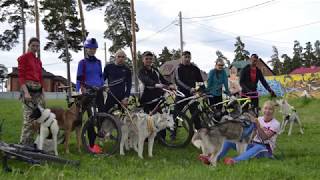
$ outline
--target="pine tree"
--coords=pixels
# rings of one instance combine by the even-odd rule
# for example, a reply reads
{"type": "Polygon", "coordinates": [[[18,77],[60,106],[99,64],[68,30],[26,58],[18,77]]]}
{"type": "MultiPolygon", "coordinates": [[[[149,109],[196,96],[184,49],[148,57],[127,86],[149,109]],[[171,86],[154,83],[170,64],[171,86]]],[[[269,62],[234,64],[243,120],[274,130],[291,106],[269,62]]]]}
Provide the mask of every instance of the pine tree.
{"type": "Polygon", "coordinates": [[[159,58],[158,58],[160,65],[160,66],[166,62],[167,61],[173,60],[172,59],[173,54],[170,53],[169,49],[165,46],[162,50],[161,54],[159,54],[159,58]]]}
{"type": "Polygon", "coordinates": [[[236,39],[236,43],[234,45],[236,49],[234,50],[235,54],[234,62],[235,61],[240,61],[249,59],[249,53],[250,55],[249,51],[245,50],[245,44],[242,42],[240,37],[237,37],[236,39]]]}
{"type": "Polygon", "coordinates": [[[55,52],[61,52],[59,58],[63,59],[63,60],[67,59],[67,56],[71,56],[71,54],[67,54],[65,46],[65,41],[64,31],[67,36],[67,40],[68,48],[76,52],[82,49],[82,33],[80,24],[80,20],[77,15],[78,15],[76,9],[77,5],[75,0],[59,0],[55,1],[49,0],[44,0],[40,2],[41,6],[40,10],[45,14],[42,20],[43,25],[44,23],[44,28],[48,33],[47,39],[50,40],[45,44],[44,50],[49,50],[55,52]],[[65,23],[65,30],[63,25],[60,24],[65,23]]]}
{"type": "Polygon", "coordinates": [[[280,57],[284,59],[283,64],[283,68],[282,73],[285,74],[289,74],[292,70],[292,59],[286,54],[284,54],[280,57]]]}
{"type": "Polygon", "coordinates": [[[217,54],[218,59],[221,59],[227,63],[228,67],[230,67],[230,64],[231,66],[229,59],[228,61],[227,57],[224,56],[221,51],[217,50],[216,52],[216,56],[217,54]]]}
{"type": "Polygon", "coordinates": [[[171,50],[172,58],[171,59],[173,60],[177,60],[181,58],[181,50],[179,49],[177,50],[173,49],[171,50]]]}
{"type": "MultiPolygon", "coordinates": [[[[33,22],[32,7],[33,6],[30,6],[26,0],[1,0],[0,3],[0,23],[10,25],[11,29],[7,29],[3,31],[0,35],[0,49],[10,51],[16,44],[20,42],[19,39],[22,31],[24,30],[26,21],[33,22]]],[[[25,44],[27,43],[23,42],[25,46],[25,44]]]]}
{"type": "Polygon", "coordinates": [[[320,66],[320,41],[318,40],[317,40],[314,45],[315,49],[314,47],[314,56],[316,57],[315,61],[312,62],[312,65],[316,66],[320,66]]]}
{"type": "Polygon", "coordinates": [[[0,82],[1,92],[5,91],[4,90],[4,82],[6,81],[8,73],[8,70],[6,66],[2,64],[0,64],[0,82]]]}
{"type": "Polygon", "coordinates": [[[312,62],[316,61],[316,58],[313,52],[313,48],[311,42],[307,42],[306,45],[305,49],[304,47],[305,52],[303,54],[303,66],[308,67],[309,67],[314,63],[312,62]]]}
{"type": "Polygon", "coordinates": [[[294,42],[293,55],[292,62],[292,66],[290,72],[297,68],[298,68],[302,66],[303,57],[302,53],[303,49],[302,46],[301,46],[299,41],[295,40],[294,42]]]}
{"type": "MultiPolygon", "coordinates": [[[[83,0],[83,3],[87,5],[87,10],[92,10],[98,8],[106,7],[105,14],[105,21],[107,24],[107,28],[104,33],[104,37],[112,41],[112,45],[109,49],[109,51],[114,53],[119,49],[126,47],[130,47],[131,53],[132,55],[132,47],[131,45],[132,39],[130,31],[131,29],[131,22],[130,3],[126,0],[83,0]]],[[[138,32],[139,28],[137,24],[135,24],[136,28],[136,32],[138,32]]]]}
{"type": "Polygon", "coordinates": [[[273,68],[273,72],[277,75],[278,75],[282,74],[283,64],[280,60],[278,50],[276,47],[277,46],[272,46],[273,50],[273,55],[271,57],[271,61],[270,59],[269,63],[270,61],[273,68]]]}

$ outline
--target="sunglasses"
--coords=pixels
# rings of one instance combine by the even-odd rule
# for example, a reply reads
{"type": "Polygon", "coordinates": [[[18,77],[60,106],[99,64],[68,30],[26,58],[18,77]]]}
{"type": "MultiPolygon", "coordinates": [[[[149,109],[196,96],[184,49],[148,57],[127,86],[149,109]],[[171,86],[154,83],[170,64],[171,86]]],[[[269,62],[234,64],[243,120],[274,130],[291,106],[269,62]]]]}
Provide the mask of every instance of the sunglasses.
{"type": "Polygon", "coordinates": [[[145,58],[145,60],[153,60],[153,58],[145,58]]]}
{"type": "Polygon", "coordinates": [[[116,56],[119,58],[125,58],[125,56],[116,56]]]}

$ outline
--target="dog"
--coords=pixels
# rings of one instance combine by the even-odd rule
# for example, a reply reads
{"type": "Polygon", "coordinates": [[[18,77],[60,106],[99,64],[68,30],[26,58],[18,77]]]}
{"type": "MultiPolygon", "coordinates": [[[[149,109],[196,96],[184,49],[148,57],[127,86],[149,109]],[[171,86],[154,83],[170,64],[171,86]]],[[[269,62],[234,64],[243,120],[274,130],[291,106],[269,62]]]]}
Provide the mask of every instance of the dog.
{"type": "Polygon", "coordinates": [[[233,107],[234,109],[233,113],[229,113],[228,115],[224,115],[221,119],[219,123],[214,125],[209,128],[203,128],[195,132],[193,136],[191,141],[193,145],[197,148],[202,150],[202,155],[209,156],[208,163],[213,166],[216,166],[218,156],[222,150],[224,142],[227,140],[235,143],[237,148],[238,153],[242,153],[246,150],[248,145],[252,140],[255,134],[254,130],[255,126],[254,122],[256,118],[253,112],[246,112],[242,114],[239,114],[240,108],[239,109],[240,104],[234,101],[230,101],[228,105],[229,108],[233,107]]]}
{"type": "Polygon", "coordinates": [[[293,124],[296,123],[299,125],[301,135],[302,134],[304,134],[303,127],[302,129],[302,124],[297,112],[294,107],[289,104],[286,99],[278,99],[280,100],[276,100],[277,106],[278,104],[280,108],[280,112],[281,112],[283,116],[283,120],[281,123],[281,129],[280,134],[284,132],[286,127],[289,122],[290,124],[289,130],[288,132],[288,136],[290,136],[292,131],[293,124]]]}
{"type": "Polygon", "coordinates": [[[124,121],[121,127],[122,135],[120,145],[120,155],[124,155],[124,145],[128,150],[131,146],[138,152],[138,156],[143,160],[143,148],[145,140],[148,138],[148,156],[151,157],[153,156],[153,148],[154,140],[158,132],[166,128],[174,129],[174,121],[172,115],[167,111],[162,114],[158,113],[151,116],[145,113],[141,112],[132,113],[131,118],[127,117],[124,121]]]}
{"type": "Polygon", "coordinates": [[[57,157],[58,156],[58,152],[57,148],[58,140],[57,135],[58,137],[59,127],[56,118],[55,114],[54,114],[49,110],[51,109],[45,109],[38,105],[34,108],[33,108],[30,118],[33,119],[40,124],[40,130],[39,139],[39,143],[37,144],[37,148],[41,150],[45,149],[44,148],[45,141],[49,136],[50,132],[52,136],[54,153],[57,157]]]}
{"type": "Polygon", "coordinates": [[[64,148],[66,153],[69,153],[69,145],[71,133],[75,130],[76,134],[77,146],[78,152],[81,152],[81,135],[82,119],[82,115],[81,111],[82,111],[81,97],[75,97],[74,101],[68,109],[59,108],[53,107],[55,108],[51,108],[51,112],[55,114],[57,119],[59,128],[64,130],[64,138],[65,136],[64,144],[64,148]]]}

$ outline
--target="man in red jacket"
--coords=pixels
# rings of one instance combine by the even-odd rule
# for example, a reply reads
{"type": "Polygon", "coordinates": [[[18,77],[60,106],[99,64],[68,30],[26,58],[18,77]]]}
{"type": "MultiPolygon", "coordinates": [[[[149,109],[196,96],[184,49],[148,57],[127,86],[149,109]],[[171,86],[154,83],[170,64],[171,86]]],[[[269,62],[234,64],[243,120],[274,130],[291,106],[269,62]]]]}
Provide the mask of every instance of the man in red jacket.
{"type": "Polygon", "coordinates": [[[40,45],[39,39],[35,38],[31,38],[28,43],[28,52],[24,54],[18,58],[18,74],[19,82],[21,89],[21,98],[23,105],[23,123],[20,140],[21,144],[29,145],[33,145],[33,138],[32,121],[29,117],[32,112],[32,107],[39,104],[44,106],[43,86],[42,69],[42,64],[40,59],[36,57],[36,54],[39,49],[40,45]]]}

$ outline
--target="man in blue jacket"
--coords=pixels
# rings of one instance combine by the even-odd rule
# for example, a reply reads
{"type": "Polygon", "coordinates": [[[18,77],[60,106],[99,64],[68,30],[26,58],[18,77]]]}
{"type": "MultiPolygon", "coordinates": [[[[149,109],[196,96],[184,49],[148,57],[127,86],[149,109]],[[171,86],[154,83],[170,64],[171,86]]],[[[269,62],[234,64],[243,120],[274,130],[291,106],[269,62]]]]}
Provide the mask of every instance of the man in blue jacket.
{"type": "Polygon", "coordinates": [[[107,64],[104,69],[103,76],[103,78],[105,82],[109,86],[110,90],[104,107],[104,111],[107,112],[113,107],[117,104],[125,106],[129,105],[128,104],[128,100],[130,95],[132,84],[132,79],[131,70],[125,65],[126,55],[124,51],[120,50],[118,50],[115,55],[115,59],[114,63],[107,64]]]}

